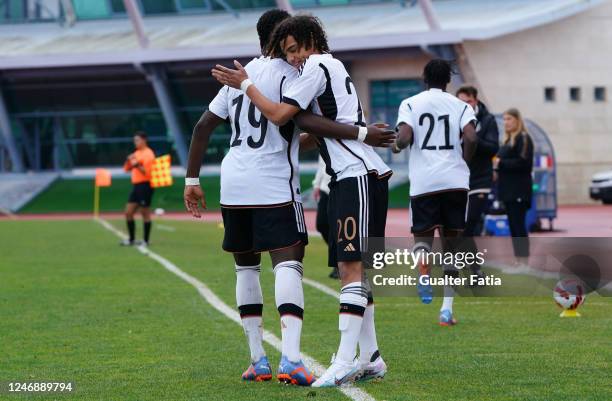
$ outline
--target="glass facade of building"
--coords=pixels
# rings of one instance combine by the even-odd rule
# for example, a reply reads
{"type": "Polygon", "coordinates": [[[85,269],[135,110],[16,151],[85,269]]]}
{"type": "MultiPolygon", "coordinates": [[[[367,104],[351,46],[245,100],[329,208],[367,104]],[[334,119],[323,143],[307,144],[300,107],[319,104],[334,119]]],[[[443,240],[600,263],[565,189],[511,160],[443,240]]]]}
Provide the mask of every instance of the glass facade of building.
{"type": "Polygon", "coordinates": [[[383,121],[393,125],[397,119],[398,108],[402,100],[417,94],[424,89],[421,79],[399,79],[395,80],[382,80],[370,82],[370,93],[372,117],[368,119],[373,122],[379,121],[383,121]]]}
{"type": "MultiPolygon", "coordinates": [[[[25,161],[31,169],[48,169],[121,164],[131,149],[132,135],[135,131],[143,130],[149,135],[151,144],[158,154],[171,153],[177,161],[172,138],[168,135],[167,128],[151,83],[141,73],[127,67],[107,71],[81,70],[77,73],[63,71],[65,75],[45,78],[30,74],[26,76],[4,76],[3,91],[17,140],[25,161]],[[35,149],[31,155],[29,149],[35,149]]],[[[168,80],[172,98],[176,108],[182,130],[181,134],[188,144],[191,134],[191,130],[220,87],[208,72],[184,70],[178,73],[168,72],[168,80]]],[[[211,141],[207,162],[216,163],[223,158],[230,131],[228,124],[217,129],[211,141]]]]}
{"type": "MultiPolygon", "coordinates": [[[[137,131],[146,131],[156,154],[172,154],[175,165],[179,163],[174,137],[170,135],[151,81],[132,65],[109,67],[60,68],[48,70],[21,70],[5,71],[1,78],[2,92],[9,114],[17,147],[28,170],[66,169],[104,165],[121,165],[132,148],[132,134],[137,131]]],[[[160,65],[166,77],[166,85],[179,122],[180,135],[188,146],[193,127],[221,86],[210,76],[211,61],[205,62],[177,62],[160,65]]],[[[400,80],[374,81],[370,83],[370,103],[368,121],[383,121],[393,124],[396,118],[397,108],[402,99],[422,90],[419,80],[400,80]]],[[[0,0],[0,23],[35,22],[50,19],[54,14],[63,15],[62,1],[54,0],[0,0]]],[[[136,0],[144,15],[162,15],[213,11],[222,8],[221,2],[213,0],[136,0]]],[[[77,19],[127,18],[123,0],[71,0],[77,19]]],[[[222,124],[212,135],[205,163],[218,164],[227,151],[231,130],[228,124],[222,124]]],[[[233,9],[266,8],[275,7],[275,0],[224,0],[233,9]]],[[[340,5],[349,3],[353,0],[293,0],[294,6],[340,5]]],[[[0,142],[0,171],[6,159],[7,147],[0,142]]],[[[311,152],[301,157],[308,160],[316,158],[316,152],[311,152]]]]}
{"type": "MultiPolygon", "coordinates": [[[[132,134],[140,129],[149,135],[151,144],[157,154],[171,153],[177,165],[178,160],[174,147],[174,140],[168,133],[164,119],[151,83],[141,73],[127,67],[96,70],[63,71],[54,77],[33,74],[4,75],[3,90],[18,145],[28,169],[36,170],[67,169],[103,165],[121,165],[131,148],[132,134]]],[[[168,85],[178,116],[185,142],[189,143],[193,127],[219,89],[219,85],[211,78],[207,69],[194,70],[189,66],[174,65],[167,70],[168,85]]],[[[370,86],[372,115],[367,117],[370,122],[384,121],[392,125],[396,119],[398,106],[402,99],[413,95],[422,90],[422,85],[418,79],[371,81],[370,86]]],[[[223,124],[213,134],[205,160],[205,164],[218,164],[227,151],[231,130],[229,124],[223,124]]],[[[309,153],[302,158],[308,160],[316,158],[316,153],[309,153]]]]}

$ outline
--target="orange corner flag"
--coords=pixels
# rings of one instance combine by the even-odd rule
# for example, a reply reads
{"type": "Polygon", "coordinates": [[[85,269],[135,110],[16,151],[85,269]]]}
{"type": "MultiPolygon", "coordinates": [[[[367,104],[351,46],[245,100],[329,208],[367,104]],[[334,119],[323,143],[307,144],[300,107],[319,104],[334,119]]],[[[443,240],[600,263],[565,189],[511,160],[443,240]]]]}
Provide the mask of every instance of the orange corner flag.
{"type": "Polygon", "coordinates": [[[173,180],[171,173],[171,155],[164,155],[155,159],[152,167],[151,174],[151,179],[150,184],[152,188],[164,187],[168,186],[172,186],[173,180]]]}
{"type": "Polygon", "coordinates": [[[107,187],[111,186],[111,174],[109,170],[101,168],[97,168],[95,171],[94,196],[94,206],[93,211],[95,219],[99,216],[100,202],[100,187],[107,187]]]}
{"type": "Polygon", "coordinates": [[[95,172],[95,186],[98,187],[106,187],[111,186],[111,174],[109,170],[101,168],[97,168],[95,172]]]}

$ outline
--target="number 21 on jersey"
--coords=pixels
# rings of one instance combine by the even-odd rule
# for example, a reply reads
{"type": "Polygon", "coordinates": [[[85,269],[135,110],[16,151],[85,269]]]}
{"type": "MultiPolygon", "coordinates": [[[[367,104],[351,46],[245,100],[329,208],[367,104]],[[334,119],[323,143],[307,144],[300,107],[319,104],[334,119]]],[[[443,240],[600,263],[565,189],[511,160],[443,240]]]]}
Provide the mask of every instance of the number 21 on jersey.
{"type": "Polygon", "coordinates": [[[438,116],[437,120],[431,113],[423,113],[419,119],[419,126],[423,127],[427,126],[427,131],[420,148],[422,150],[451,150],[455,148],[450,142],[450,131],[449,114],[438,116]],[[444,136],[444,144],[440,145],[434,145],[430,143],[437,124],[443,124],[444,136]]]}

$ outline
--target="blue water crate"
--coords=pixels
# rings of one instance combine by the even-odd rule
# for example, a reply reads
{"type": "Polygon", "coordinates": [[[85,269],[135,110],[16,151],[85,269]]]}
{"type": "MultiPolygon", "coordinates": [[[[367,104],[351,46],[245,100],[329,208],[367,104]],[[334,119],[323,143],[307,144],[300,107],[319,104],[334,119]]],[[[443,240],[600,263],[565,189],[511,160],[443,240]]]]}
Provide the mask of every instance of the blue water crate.
{"type": "Polygon", "coordinates": [[[507,216],[505,215],[485,215],[485,229],[486,235],[497,236],[510,236],[510,230],[507,216]]]}

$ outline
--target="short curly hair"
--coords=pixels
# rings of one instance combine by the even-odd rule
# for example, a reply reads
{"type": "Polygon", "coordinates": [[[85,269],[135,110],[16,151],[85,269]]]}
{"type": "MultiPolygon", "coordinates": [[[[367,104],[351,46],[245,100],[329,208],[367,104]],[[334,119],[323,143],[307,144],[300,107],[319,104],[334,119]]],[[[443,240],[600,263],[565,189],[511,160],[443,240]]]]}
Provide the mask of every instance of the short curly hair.
{"type": "Polygon", "coordinates": [[[281,44],[288,36],[292,36],[296,40],[298,47],[305,47],[307,50],[312,48],[321,53],[328,53],[329,49],[327,37],[320,20],[316,17],[311,15],[298,15],[285,20],[279,24],[273,33],[267,53],[273,57],[280,58],[285,58],[281,44]]]}
{"type": "Polygon", "coordinates": [[[424,81],[428,86],[441,87],[445,87],[451,80],[451,76],[453,73],[453,69],[450,61],[439,59],[433,59],[427,63],[424,69],[423,76],[424,81]]]}
{"type": "Polygon", "coordinates": [[[273,32],[276,27],[280,23],[284,20],[290,18],[291,16],[287,11],[279,9],[273,9],[269,10],[262,14],[258,21],[256,26],[261,48],[262,54],[266,55],[266,49],[267,49],[273,32]]]}

